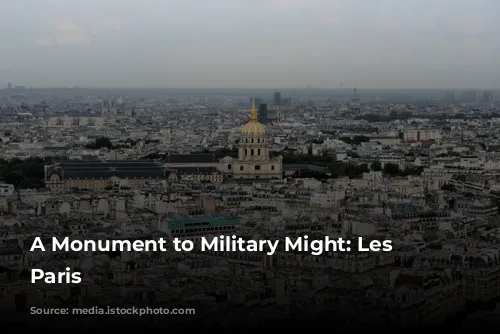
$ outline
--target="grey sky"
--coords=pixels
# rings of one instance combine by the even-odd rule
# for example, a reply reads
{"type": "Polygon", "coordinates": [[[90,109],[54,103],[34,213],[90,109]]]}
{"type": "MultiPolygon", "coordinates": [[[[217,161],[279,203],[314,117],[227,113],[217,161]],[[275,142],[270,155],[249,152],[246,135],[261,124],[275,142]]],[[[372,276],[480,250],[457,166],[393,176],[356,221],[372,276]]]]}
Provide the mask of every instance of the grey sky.
{"type": "Polygon", "coordinates": [[[313,87],[338,87],[342,80],[345,86],[368,88],[500,88],[500,37],[500,0],[0,0],[0,86],[9,82],[40,87],[52,86],[218,88],[222,87],[259,88],[301,88],[309,84],[313,87]]]}

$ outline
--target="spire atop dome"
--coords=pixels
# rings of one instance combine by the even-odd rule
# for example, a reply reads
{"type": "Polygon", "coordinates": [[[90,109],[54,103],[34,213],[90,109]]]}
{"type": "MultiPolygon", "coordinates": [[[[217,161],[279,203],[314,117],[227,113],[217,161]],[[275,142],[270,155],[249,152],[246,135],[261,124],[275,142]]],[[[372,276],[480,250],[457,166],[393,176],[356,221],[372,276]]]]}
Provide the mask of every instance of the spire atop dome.
{"type": "Polygon", "coordinates": [[[255,98],[253,98],[252,101],[252,108],[250,112],[250,115],[249,120],[255,122],[257,122],[258,118],[257,111],[255,107],[255,98]]]}
{"type": "Polygon", "coordinates": [[[255,107],[255,100],[253,97],[252,108],[250,112],[249,119],[249,120],[246,125],[242,128],[242,135],[245,136],[264,136],[265,134],[265,129],[263,125],[258,121],[258,117],[257,110],[255,107]]]}

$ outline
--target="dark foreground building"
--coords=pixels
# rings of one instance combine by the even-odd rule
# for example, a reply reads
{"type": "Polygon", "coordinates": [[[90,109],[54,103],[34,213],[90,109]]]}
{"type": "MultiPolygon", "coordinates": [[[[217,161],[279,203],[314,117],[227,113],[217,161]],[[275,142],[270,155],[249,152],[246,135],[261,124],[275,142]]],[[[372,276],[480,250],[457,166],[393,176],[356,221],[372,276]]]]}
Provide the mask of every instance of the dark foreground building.
{"type": "Polygon", "coordinates": [[[145,185],[147,183],[166,181],[172,173],[164,167],[161,163],[138,160],[126,161],[66,161],[44,166],[46,187],[54,191],[63,191],[76,188],[80,189],[95,190],[104,190],[117,184],[124,186],[128,185],[133,186],[145,185]]]}

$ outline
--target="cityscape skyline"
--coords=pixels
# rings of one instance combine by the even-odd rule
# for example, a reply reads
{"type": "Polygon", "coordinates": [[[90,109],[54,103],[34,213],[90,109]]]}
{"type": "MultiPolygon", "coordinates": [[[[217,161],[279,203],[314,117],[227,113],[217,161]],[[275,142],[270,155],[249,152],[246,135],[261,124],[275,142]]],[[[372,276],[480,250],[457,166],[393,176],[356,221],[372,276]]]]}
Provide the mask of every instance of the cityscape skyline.
{"type": "Polygon", "coordinates": [[[58,89],[75,89],[98,90],[144,90],[189,91],[205,91],[209,92],[214,91],[240,91],[248,93],[250,91],[264,91],[270,94],[276,91],[318,91],[329,92],[348,93],[354,90],[369,92],[385,91],[386,92],[392,91],[397,92],[425,91],[444,92],[476,92],[480,93],[486,91],[500,91],[500,88],[488,87],[448,88],[428,88],[424,87],[414,88],[367,88],[358,86],[337,88],[331,87],[313,87],[309,85],[304,87],[223,87],[169,87],[153,86],[149,87],[119,86],[82,86],[78,85],[58,86],[33,86],[20,82],[8,82],[2,89],[39,89],[43,90],[58,89]]]}
{"type": "Polygon", "coordinates": [[[270,329],[278,323],[281,331],[292,333],[298,329],[324,328],[333,322],[339,330],[393,328],[409,332],[423,327],[459,331],[497,321],[500,307],[500,106],[497,92],[489,91],[389,91],[344,88],[340,90],[230,89],[184,90],[28,89],[12,84],[12,88],[0,89],[0,294],[3,325],[37,329],[45,327],[95,329],[140,326],[141,330],[270,329]],[[225,249],[204,248],[203,243],[214,243],[214,239],[270,246],[263,248],[225,249]],[[124,244],[124,249],[79,249],[78,244],[124,244]],[[165,252],[141,247],[141,242],[153,243],[165,242],[165,252]],[[336,241],[337,249],[325,250],[325,242],[336,241]],[[179,243],[190,246],[181,251],[175,248],[179,243]],[[72,246],[67,250],[59,249],[62,242],[72,246]],[[339,242],[352,245],[342,251],[339,242]]]}
{"type": "MultiPolygon", "coordinates": [[[[188,91],[201,90],[211,91],[216,90],[246,90],[244,91],[260,90],[272,92],[278,90],[291,90],[298,91],[302,90],[319,91],[335,91],[352,92],[355,87],[341,88],[317,87],[223,87],[225,86],[217,87],[160,87],[156,86],[146,87],[134,87],[112,86],[108,87],[104,86],[81,86],[77,85],[59,86],[37,86],[25,85],[22,83],[9,82],[6,86],[0,89],[18,88],[29,89],[41,89],[45,90],[56,89],[84,89],[111,90],[115,89],[132,90],[184,90],[188,91]],[[12,87],[8,86],[12,83],[12,87]]],[[[362,87],[356,89],[366,91],[439,91],[475,91],[479,92],[484,91],[498,91],[500,88],[482,87],[456,88],[427,88],[423,87],[417,88],[366,88],[362,87]]]]}

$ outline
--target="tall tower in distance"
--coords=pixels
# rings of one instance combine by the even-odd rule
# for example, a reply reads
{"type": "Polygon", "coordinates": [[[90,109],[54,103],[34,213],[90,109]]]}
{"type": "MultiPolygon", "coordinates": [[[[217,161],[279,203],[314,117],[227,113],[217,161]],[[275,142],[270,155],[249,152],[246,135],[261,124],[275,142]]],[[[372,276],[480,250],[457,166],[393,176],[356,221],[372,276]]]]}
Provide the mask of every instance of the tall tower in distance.
{"type": "Polygon", "coordinates": [[[115,117],[117,116],[117,112],[116,101],[114,100],[110,100],[106,101],[102,101],[101,106],[101,111],[102,117],[115,117]]]}
{"type": "Polygon", "coordinates": [[[279,111],[281,107],[281,92],[274,92],[274,96],[273,94],[274,100],[274,104],[276,111],[279,111]]]}
{"type": "Polygon", "coordinates": [[[274,98],[275,114],[276,120],[279,122],[281,119],[281,92],[274,92],[273,97],[274,98]]]}
{"type": "Polygon", "coordinates": [[[101,104],[101,111],[102,117],[108,117],[109,115],[109,106],[107,101],[102,101],[101,104]]]}
{"type": "Polygon", "coordinates": [[[454,92],[446,92],[444,95],[444,101],[447,102],[453,102],[455,101],[455,97],[454,92]]]}
{"type": "Polygon", "coordinates": [[[259,105],[258,112],[258,121],[263,124],[267,124],[268,120],[268,116],[267,105],[268,104],[262,103],[259,105]]]}
{"type": "Polygon", "coordinates": [[[110,100],[109,103],[109,112],[111,117],[117,117],[117,112],[116,101],[114,100],[110,100]]]}
{"type": "Polygon", "coordinates": [[[356,88],[354,88],[353,96],[351,98],[349,102],[349,111],[354,114],[358,114],[361,112],[361,108],[360,99],[356,88]]]}
{"type": "Polygon", "coordinates": [[[483,102],[488,103],[494,102],[493,101],[493,95],[492,91],[484,91],[482,95],[483,99],[483,102]]]}

